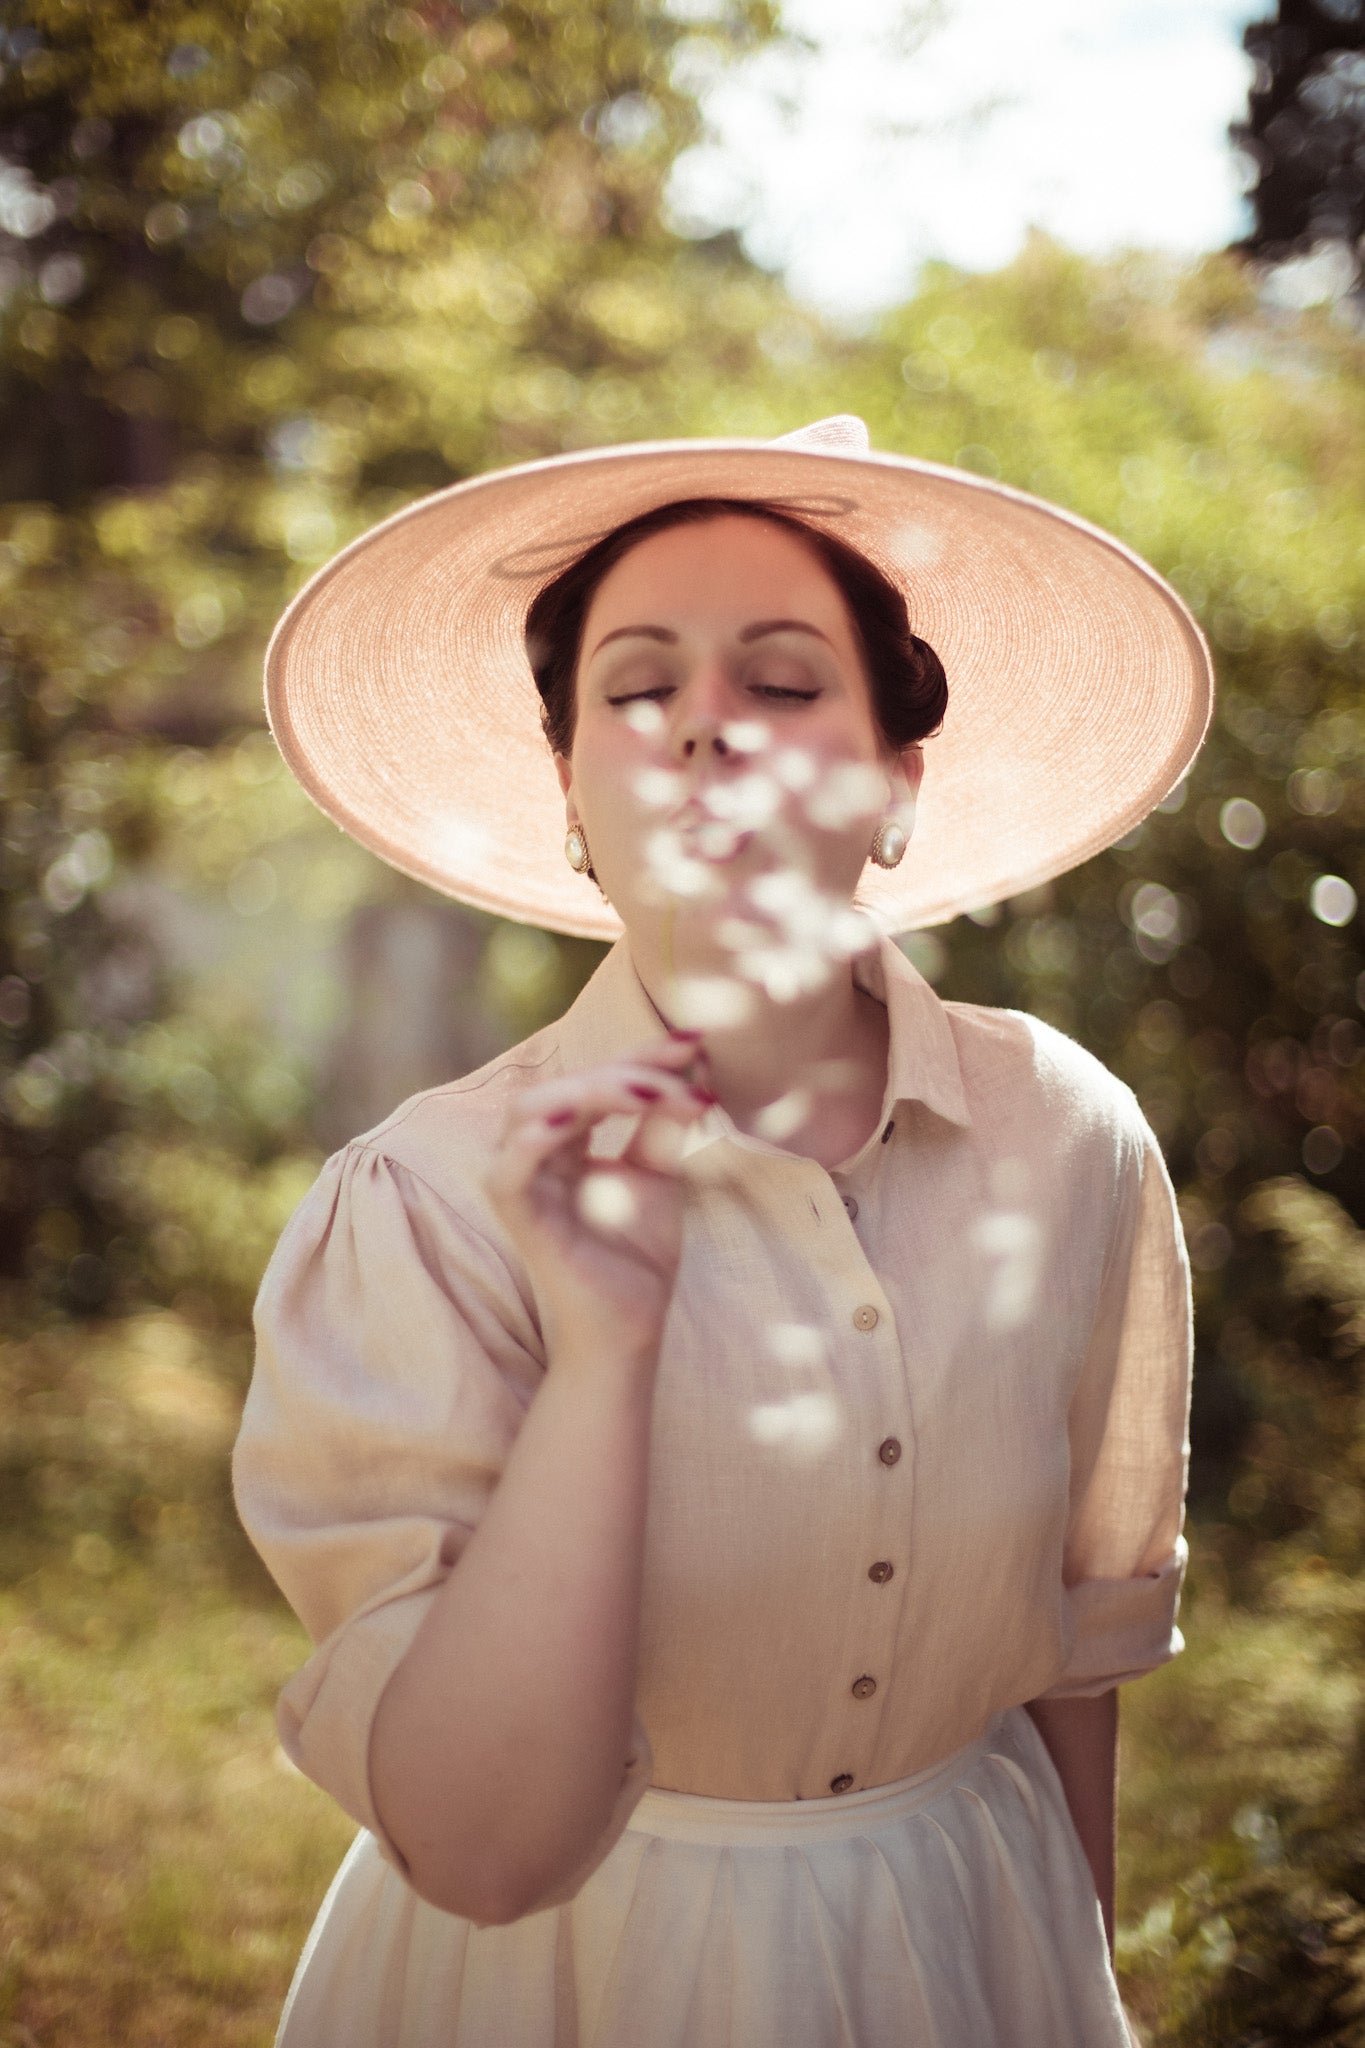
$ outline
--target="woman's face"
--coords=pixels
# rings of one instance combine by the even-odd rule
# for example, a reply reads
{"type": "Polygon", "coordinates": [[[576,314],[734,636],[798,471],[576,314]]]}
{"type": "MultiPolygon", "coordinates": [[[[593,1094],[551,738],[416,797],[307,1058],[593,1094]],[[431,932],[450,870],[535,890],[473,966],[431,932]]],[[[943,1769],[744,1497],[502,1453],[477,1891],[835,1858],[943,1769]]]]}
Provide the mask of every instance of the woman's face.
{"type": "Polygon", "coordinates": [[[921,766],[917,747],[894,754],[877,728],[863,662],[842,594],[812,550],[784,528],[759,518],[724,514],[702,524],[667,529],[641,542],[603,577],[586,616],[577,679],[573,756],[557,758],[570,823],[582,823],[599,882],[633,936],[658,926],[667,911],[671,929],[707,930],[740,959],[761,950],[757,939],[805,928],[815,949],[820,914],[845,918],[879,820],[893,810],[906,824],[921,766]]]}

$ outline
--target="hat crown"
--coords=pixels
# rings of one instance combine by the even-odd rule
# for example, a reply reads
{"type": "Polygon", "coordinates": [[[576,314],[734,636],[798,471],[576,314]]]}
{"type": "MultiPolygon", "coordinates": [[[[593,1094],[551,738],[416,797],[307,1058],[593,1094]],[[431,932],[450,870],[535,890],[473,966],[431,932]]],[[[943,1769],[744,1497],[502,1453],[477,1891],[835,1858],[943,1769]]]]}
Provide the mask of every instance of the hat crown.
{"type": "Polygon", "coordinates": [[[856,415],[841,414],[826,418],[776,438],[773,445],[815,451],[865,453],[870,451],[869,431],[864,421],[856,415]]]}

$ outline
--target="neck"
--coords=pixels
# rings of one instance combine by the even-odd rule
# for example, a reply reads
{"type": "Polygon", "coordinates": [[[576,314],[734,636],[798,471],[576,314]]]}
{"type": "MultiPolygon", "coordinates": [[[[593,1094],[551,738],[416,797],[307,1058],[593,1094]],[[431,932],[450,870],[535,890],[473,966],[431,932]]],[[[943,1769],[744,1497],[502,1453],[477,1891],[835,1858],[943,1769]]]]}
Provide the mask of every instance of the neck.
{"type": "MultiPolygon", "coordinates": [[[[854,1154],[876,1126],[886,1086],[889,1032],[886,1007],[854,983],[851,963],[841,963],[823,988],[788,1001],[777,1001],[758,987],[739,982],[750,1002],[745,1016],[733,1023],[708,1026],[703,1035],[709,1062],[705,1079],[737,1127],[832,1165],[854,1154]]],[[[688,963],[682,970],[665,958],[665,948],[632,932],[629,943],[636,971],[654,1006],[669,1024],[692,1022],[679,1000],[679,983],[689,972],[701,976],[723,972],[721,964],[688,963]]]]}

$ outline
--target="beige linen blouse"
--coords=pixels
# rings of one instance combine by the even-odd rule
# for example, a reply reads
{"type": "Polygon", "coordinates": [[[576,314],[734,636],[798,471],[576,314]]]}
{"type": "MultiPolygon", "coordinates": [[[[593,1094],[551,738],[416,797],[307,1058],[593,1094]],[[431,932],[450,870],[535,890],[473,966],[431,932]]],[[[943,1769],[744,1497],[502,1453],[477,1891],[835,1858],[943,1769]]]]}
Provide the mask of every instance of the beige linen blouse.
{"type": "MultiPolygon", "coordinates": [[[[888,939],[856,963],[858,982],[889,1008],[890,1069],[879,1127],[836,1171],[739,1132],[719,1107],[708,1112],[689,1143],[683,1255],[663,1342],[655,1396],[635,1739],[611,1825],[581,1870],[541,1905],[571,1897],[617,1841],[647,1784],[732,1799],[790,1801],[875,1786],[921,1771],[976,1739],[999,1711],[1043,1695],[1097,1694],[1177,1652],[1191,1329],[1187,1263],[1169,1177],[1132,1093],[1068,1038],[1025,1014],[942,1002],[888,939]]],[[[377,1701],[484,1509],[546,1364],[533,1293],[483,1190],[483,1172],[517,1090],[657,1040],[664,1029],[619,941],[565,1017],[472,1075],[414,1098],[329,1160],[283,1234],[259,1292],[258,1359],[233,1460],[242,1522],[318,1647],[279,1700],[284,1749],[405,1867],[373,1809],[366,1757],[377,1701]]],[[[622,1118],[599,1131],[599,1150],[618,1150],[631,1128],[622,1118]]]]}

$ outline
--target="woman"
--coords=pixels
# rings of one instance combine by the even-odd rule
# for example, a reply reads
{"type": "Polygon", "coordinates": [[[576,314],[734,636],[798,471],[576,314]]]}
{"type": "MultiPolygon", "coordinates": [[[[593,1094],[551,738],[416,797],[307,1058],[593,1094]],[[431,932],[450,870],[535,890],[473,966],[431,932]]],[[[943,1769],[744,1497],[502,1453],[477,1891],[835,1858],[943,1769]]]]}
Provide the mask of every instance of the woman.
{"type": "Polygon", "coordinates": [[[280,1700],[286,1750],[363,1825],[310,1935],[280,2027],[284,2048],[587,2048],[1096,2048],[1128,2039],[1112,1973],[1115,1687],[1177,1651],[1190,1317],[1184,1250],[1160,1153],[1130,1093],[1068,1039],[1024,1015],[941,1003],[885,934],[1032,886],[1128,830],[1188,768],[1209,712],[1208,656],[1179,600],[1122,548],[1050,507],[952,472],[868,453],[860,422],[828,421],[782,444],[681,444],[599,451],[460,485],[367,535],[300,594],[267,663],[272,724],[289,761],[328,812],[390,860],[469,900],[570,930],[623,934],[566,1017],[478,1073],[414,1099],[330,1161],[281,1239],[258,1303],[259,1355],[234,1462],[242,1520],[319,1646],[280,1700]]]}

